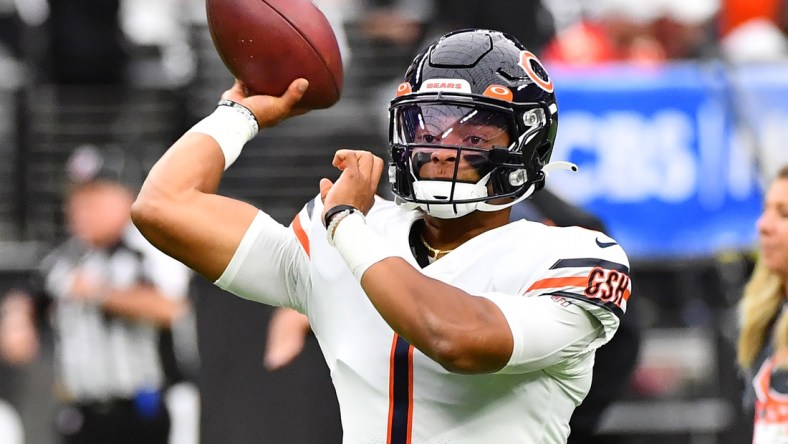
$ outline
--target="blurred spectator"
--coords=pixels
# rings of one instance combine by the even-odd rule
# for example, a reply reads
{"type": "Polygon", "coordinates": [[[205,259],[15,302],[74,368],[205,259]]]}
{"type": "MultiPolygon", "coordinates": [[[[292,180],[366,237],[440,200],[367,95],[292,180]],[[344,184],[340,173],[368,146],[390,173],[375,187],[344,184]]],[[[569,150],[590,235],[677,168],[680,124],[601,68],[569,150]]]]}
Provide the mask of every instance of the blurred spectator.
{"type": "MultiPolygon", "coordinates": [[[[153,1],[149,0],[30,0],[34,2],[47,1],[41,30],[46,39],[33,55],[34,62],[42,67],[43,80],[57,84],[74,85],[120,85],[130,83],[147,85],[182,86],[190,80],[196,67],[196,59],[189,41],[187,26],[191,17],[183,12],[188,5],[188,0],[153,1]]],[[[41,15],[31,11],[26,15],[41,15]]]]}
{"type": "Polygon", "coordinates": [[[119,25],[124,37],[128,40],[131,59],[130,69],[131,81],[137,84],[149,84],[174,87],[185,85],[191,80],[195,72],[197,61],[189,40],[188,26],[192,17],[184,13],[190,0],[121,0],[119,12],[119,25]]]}
{"type": "Polygon", "coordinates": [[[719,20],[720,45],[726,58],[734,62],[782,60],[788,59],[788,2],[784,0],[723,0],[719,20]]]}
{"type": "Polygon", "coordinates": [[[584,20],[558,33],[557,37],[549,43],[542,56],[546,63],[591,64],[609,62],[622,58],[621,51],[615,43],[612,35],[604,24],[584,20]]]}
{"type": "Polygon", "coordinates": [[[737,28],[753,20],[766,20],[772,23],[783,32],[788,32],[788,17],[785,16],[788,11],[788,3],[784,0],[760,0],[756,1],[748,0],[722,0],[719,21],[720,35],[724,37],[728,35],[737,28]]]}
{"type": "Polygon", "coordinates": [[[149,245],[130,223],[130,207],[134,197],[133,190],[142,178],[141,172],[125,152],[106,150],[102,155],[94,146],[82,146],[69,158],[66,215],[70,237],[43,260],[29,287],[9,292],[0,304],[0,357],[12,364],[22,364],[34,358],[38,347],[37,321],[50,320],[55,337],[57,368],[56,395],[63,405],[56,417],[56,428],[65,443],[151,443],[168,443],[170,430],[170,416],[162,398],[169,382],[165,356],[160,348],[161,332],[171,331],[175,334],[189,321],[191,309],[185,298],[190,278],[190,270],[149,245]]]}
{"type": "Polygon", "coordinates": [[[780,170],[766,193],[764,209],[757,223],[760,253],[755,269],[746,287],[740,303],[741,327],[738,346],[738,362],[746,376],[744,403],[747,411],[754,412],[753,444],[775,444],[783,441],[788,434],[788,418],[785,414],[788,409],[788,312],[785,307],[788,294],[788,165],[780,170]]]}
{"type": "Polygon", "coordinates": [[[544,61],[553,63],[586,64],[623,61],[645,64],[661,63],[667,60],[697,58],[704,54],[713,41],[709,26],[718,9],[717,0],[701,0],[693,2],[683,2],[676,0],[648,0],[640,2],[630,2],[623,0],[606,0],[594,3],[592,7],[576,6],[579,12],[579,20],[560,29],[555,39],[550,42],[543,55],[544,61]]]}

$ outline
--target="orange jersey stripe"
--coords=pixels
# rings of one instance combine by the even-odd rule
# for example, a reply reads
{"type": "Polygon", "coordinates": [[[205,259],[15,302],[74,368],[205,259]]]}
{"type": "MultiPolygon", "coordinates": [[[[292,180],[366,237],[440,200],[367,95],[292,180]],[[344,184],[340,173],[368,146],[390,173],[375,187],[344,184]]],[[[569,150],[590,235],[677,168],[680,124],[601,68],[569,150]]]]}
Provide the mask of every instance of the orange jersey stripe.
{"type": "Polygon", "coordinates": [[[411,444],[412,440],[413,416],[413,388],[414,383],[413,374],[413,359],[414,347],[410,345],[408,352],[408,401],[410,408],[408,409],[407,432],[407,444],[411,444]]]}
{"type": "Polygon", "coordinates": [[[311,257],[310,254],[310,248],[309,239],[306,233],[301,224],[300,220],[300,216],[301,215],[297,214],[292,222],[292,226],[297,238],[302,246],[307,255],[311,257]]]}
{"type": "Polygon", "coordinates": [[[588,277],[563,277],[561,278],[548,278],[540,280],[534,283],[527,291],[552,288],[556,288],[573,286],[585,288],[588,284],[588,277]]]}

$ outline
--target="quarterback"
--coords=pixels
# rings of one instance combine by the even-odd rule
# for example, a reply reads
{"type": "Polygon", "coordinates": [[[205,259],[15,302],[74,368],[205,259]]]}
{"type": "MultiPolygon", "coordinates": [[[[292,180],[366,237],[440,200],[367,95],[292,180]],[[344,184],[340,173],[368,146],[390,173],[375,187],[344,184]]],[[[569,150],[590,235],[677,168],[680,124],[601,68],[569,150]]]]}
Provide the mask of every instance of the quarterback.
{"type": "Polygon", "coordinates": [[[239,81],[225,93],[216,111],[194,126],[168,150],[151,171],[132,211],[133,220],[153,244],[237,296],[267,304],[293,308],[307,315],[328,365],[340,404],[345,443],[565,443],[569,432],[568,419],[589,390],[595,350],[614,335],[631,292],[627,255],[614,240],[598,232],[574,227],[560,228],[523,220],[509,223],[510,207],[543,188],[549,170],[574,167],[566,162],[550,162],[558,115],[552,80],[536,57],[513,38],[491,30],[463,30],[444,35],[413,60],[390,106],[389,158],[387,163],[367,151],[338,150],[332,163],[342,172],[336,182],[321,179],[319,196],[306,204],[287,228],[253,206],[215,193],[222,174],[258,130],[305,111],[297,106],[309,82],[297,78],[283,96],[247,96],[239,81]],[[374,195],[385,167],[396,200],[392,203],[374,195]]]}

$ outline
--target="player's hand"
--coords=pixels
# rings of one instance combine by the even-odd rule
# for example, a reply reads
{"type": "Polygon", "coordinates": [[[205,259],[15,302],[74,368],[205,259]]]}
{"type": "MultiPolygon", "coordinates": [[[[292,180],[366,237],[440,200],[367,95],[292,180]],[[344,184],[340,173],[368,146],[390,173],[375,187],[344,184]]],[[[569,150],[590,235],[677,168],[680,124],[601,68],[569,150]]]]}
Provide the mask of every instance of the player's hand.
{"type": "Polygon", "coordinates": [[[297,106],[309,86],[307,79],[301,78],[293,81],[289,86],[286,92],[281,97],[262,95],[250,96],[245,86],[240,80],[236,80],[232,88],[222,93],[222,99],[227,99],[241,104],[250,109],[257,119],[260,128],[273,126],[288,118],[307,113],[309,109],[297,106]]]}
{"type": "Polygon", "coordinates": [[[360,210],[366,215],[374,203],[374,198],[384,165],[383,159],[367,151],[353,150],[339,150],[335,154],[332,164],[342,172],[335,184],[326,178],[321,179],[320,184],[321,197],[324,203],[324,217],[327,210],[338,205],[350,205],[360,210]]]}
{"type": "Polygon", "coordinates": [[[68,292],[70,299],[86,301],[96,300],[105,295],[109,290],[105,281],[93,273],[83,270],[76,270],[74,273],[71,286],[68,292]]]}
{"type": "Polygon", "coordinates": [[[291,363],[303,350],[307,334],[310,330],[309,320],[306,316],[292,309],[278,308],[273,313],[269,324],[267,342],[263,360],[264,367],[270,371],[277,370],[291,363]]]}

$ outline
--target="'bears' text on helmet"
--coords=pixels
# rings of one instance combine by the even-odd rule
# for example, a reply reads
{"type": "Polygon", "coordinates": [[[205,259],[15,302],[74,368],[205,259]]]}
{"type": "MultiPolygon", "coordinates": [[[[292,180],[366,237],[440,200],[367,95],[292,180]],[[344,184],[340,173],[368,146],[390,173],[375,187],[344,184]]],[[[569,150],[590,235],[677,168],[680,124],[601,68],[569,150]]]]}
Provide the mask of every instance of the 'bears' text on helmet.
{"type": "Polygon", "coordinates": [[[495,31],[474,29],[458,31],[443,36],[414,59],[390,106],[390,157],[389,174],[393,192],[399,203],[421,208],[434,217],[445,218],[461,217],[475,210],[492,211],[507,207],[527,197],[544,186],[545,176],[543,169],[549,162],[557,130],[557,107],[552,80],[538,59],[513,37],[495,31]]]}

